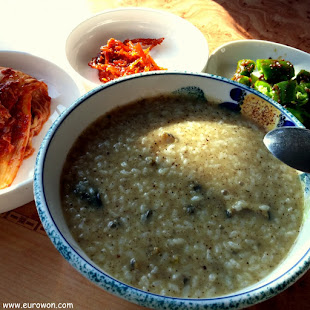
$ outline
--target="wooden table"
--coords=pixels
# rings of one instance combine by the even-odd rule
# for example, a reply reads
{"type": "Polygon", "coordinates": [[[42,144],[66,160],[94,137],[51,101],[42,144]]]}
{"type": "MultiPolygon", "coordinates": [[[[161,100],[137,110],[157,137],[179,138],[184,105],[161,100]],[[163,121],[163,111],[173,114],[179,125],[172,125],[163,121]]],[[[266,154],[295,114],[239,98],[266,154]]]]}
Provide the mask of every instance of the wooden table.
{"type": "MultiPolygon", "coordinates": [[[[209,43],[210,53],[219,46],[230,41],[242,39],[258,39],[274,41],[294,47],[310,53],[310,7],[308,1],[284,0],[280,1],[246,0],[219,0],[215,1],[207,0],[178,0],[108,0],[104,1],[96,0],[77,0],[69,5],[67,1],[48,0],[44,1],[30,0],[24,2],[29,4],[29,9],[25,11],[19,10],[22,1],[17,2],[15,9],[10,12],[12,18],[11,22],[7,27],[7,32],[2,28],[0,38],[0,43],[7,42],[12,45],[19,39],[26,44],[31,37],[28,25],[35,25],[38,19],[37,27],[45,27],[44,23],[53,22],[55,26],[62,22],[57,16],[52,16],[51,9],[56,7],[62,17],[68,14],[77,17],[78,10],[88,14],[119,7],[138,6],[160,9],[171,12],[188,20],[202,31],[209,43]],[[26,16],[29,22],[21,22],[20,18],[12,19],[15,15],[26,16]],[[9,36],[9,29],[14,29],[13,37],[9,36]],[[20,34],[20,38],[14,38],[20,34]]],[[[36,211],[34,201],[14,210],[0,214],[0,309],[3,302],[37,303],[41,302],[72,303],[75,309],[102,309],[107,310],[138,309],[142,308],[107,293],[87,280],[68,264],[53,246],[43,229],[36,211]]],[[[299,280],[299,281],[282,293],[275,297],[260,304],[247,308],[252,310],[281,309],[310,309],[310,271],[299,280]]],[[[37,38],[46,55],[51,56],[47,52],[49,48],[43,45],[53,36],[62,34],[47,30],[47,38],[37,38]]],[[[2,10],[7,5],[2,2],[2,10]]]]}

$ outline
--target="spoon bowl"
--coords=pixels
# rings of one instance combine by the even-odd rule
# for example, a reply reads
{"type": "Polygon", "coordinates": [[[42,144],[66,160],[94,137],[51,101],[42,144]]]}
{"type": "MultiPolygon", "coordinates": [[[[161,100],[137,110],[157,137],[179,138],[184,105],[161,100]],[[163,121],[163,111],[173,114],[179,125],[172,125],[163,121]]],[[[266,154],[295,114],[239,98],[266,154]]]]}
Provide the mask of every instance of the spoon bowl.
{"type": "Polygon", "coordinates": [[[277,158],[282,161],[286,164],[298,170],[305,172],[310,173],[310,130],[304,128],[294,127],[282,127],[269,131],[265,136],[263,141],[266,146],[271,153],[277,158]]]}

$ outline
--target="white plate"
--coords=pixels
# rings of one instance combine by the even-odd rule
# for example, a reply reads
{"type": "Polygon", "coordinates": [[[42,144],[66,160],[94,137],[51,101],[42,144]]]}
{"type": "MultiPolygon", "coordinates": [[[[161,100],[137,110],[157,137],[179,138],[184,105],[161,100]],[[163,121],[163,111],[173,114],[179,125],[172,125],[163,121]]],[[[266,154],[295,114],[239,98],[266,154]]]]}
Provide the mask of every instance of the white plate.
{"type": "Polygon", "coordinates": [[[48,91],[51,98],[51,112],[50,117],[43,127],[39,135],[33,138],[33,145],[36,151],[30,157],[24,160],[15,179],[10,187],[0,190],[0,213],[13,209],[33,200],[33,175],[36,156],[40,145],[47,131],[57,116],[73,103],[81,94],[82,90],[76,83],[63,69],[48,61],[30,54],[14,51],[0,51],[0,66],[9,67],[22,71],[36,78],[45,82],[48,86],[48,91]]]}
{"type": "Polygon", "coordinates": [[[206,67],[206,72],[209,73],[222,76],[231,79],[236,71],[237,62],[242,59],[251,59],[253,60],[271,58],[277,59],[282,58],[291,62],[294,66],[296,75],[301,69],[304,69],[310,71],[310,54],[294,48],[285,45],[267,41],[259,40],[242,40],[238,41],[234,41],[223,45],[218,48],[211,54],[206,67]]]}
{"type": "Polygon", "coordinates": [[[203,71],[207,62],[209,55],[208,44],[204,36],[194,25],[182,18],[168,12],[144,8],[120,8],[122,9],[107,10],[93,16],[79,24],[69,35],[66,44],[66,52],[67,58],[73,69],[83,77],[86,83],[94,87],[101,83],[98,78],[98,71],[88,66],[88,62],[100,52],[100,46],[105,45],[110,38],[114,38],[122,41],[126,39],[143,38],[165,38],[161,45],[157,46],[151,51],[151,55],[159,66],[172,70],[199,72],[203,71]]]}

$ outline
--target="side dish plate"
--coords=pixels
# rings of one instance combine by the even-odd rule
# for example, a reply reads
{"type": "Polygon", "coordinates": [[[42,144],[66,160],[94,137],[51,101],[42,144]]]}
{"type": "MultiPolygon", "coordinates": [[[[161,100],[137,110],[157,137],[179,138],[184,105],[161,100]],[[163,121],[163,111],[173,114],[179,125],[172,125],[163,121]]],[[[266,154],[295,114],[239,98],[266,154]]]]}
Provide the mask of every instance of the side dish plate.
{"type": "Polygon", "coordinates": [[[219,47],[210,55],[205,72],[225,77],[231,79],[236,70],[238,61],[242,59],[251,59],[253,60],[270,58],[275,59],[284,59],[290,61],[294,66],[296,73],[298,73],[300,69],[310,70],[310,54],[289,46],[273,42],[261,40],[240,40],[227,43],[219,47]]]}
{"type": "Polygon", "coordinates": [[[127,39],[144,38],[158,38],[165,37],[164,41],[153,49],[150,54],[154,59],[158,66],[166,68],[169,70],[180,70],[198,72],[203,71],[208,60],[209,54],[208,44],[203,34],[192,24],[179,16],[163,11],[146,8],[119,8],[121,9],[108,10],[104,11],[89,18],[77,25],[68,36],[66,44],[66,53],[68,61],[74,70],[84,78],[91,89],[102,83],[98,80],[98,71],[88,66],[88,62],[98,54],[102,45],[106,45],[108,40],[112,38],[123,41],[127,39]]]}
{"type": "Polygon", "coordinates": [[[81,94],[82,90],[74,80],[62,69],[49,61],[30,54],[16,51],[0,51],[0,66],[9,67],[22,71],[36,78],[45,82],[48,86],[49,96],[52,98],[51,103],[51,111],[49,119],[44,125],[39,135],[33,138],[33,145],[36,151],[30,157],[24,160],[12,185],[4,189],[0,190],[0,213],[14,209],[33,200],[33,175],[36,156],[43,138],[56,118],[78,98],[81,94]]]}

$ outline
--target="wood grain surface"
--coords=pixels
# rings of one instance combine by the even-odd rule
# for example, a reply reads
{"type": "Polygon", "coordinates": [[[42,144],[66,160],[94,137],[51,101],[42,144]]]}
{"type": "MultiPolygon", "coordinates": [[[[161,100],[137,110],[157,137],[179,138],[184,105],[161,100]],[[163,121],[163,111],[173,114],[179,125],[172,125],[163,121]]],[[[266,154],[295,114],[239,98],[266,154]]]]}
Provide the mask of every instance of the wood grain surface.
{"type": "MultiPolygon", "coordinates": [[[[0,310],[4,302],[37,303],[37,302],[72,303],[75,309],[131,310],[136,309],[145,309],[109,294],[89,281],[72,268],[54,247],[45,233],[37,213],[34,202],[31,202],[14,210],[0,214],[0,310]]],[[[76,0],[76,4],[83,1],[90,13],[94,13],[107,9],[122,7],[146,7],[164,10],[178,15],[194,24],[205,36],[209,43],[210,53],[219,46],[230,41],[245,39],[259,39],[272,41],[288,45],[310,53],[310,5],[309,1],[278,0],[274,1],[236,0],[193,0],[189,1],[181,0],[109,0],[103,1],[97,0],[76,0]]],[[[248,308],[252,310],[275,309],[299,310],[310,309],[310,271],[296,283],[280,294],[264,302],[248,308]]],[[[47,11],[49,6],[53,6],[53,0],[46,0],[39,9],[47,11]]],[[[5,35],[3,31],[0,37],[0,42],[5,40],[5,35]]],[[[16,20],[15,27],[23,27],[16,20]]]]}

